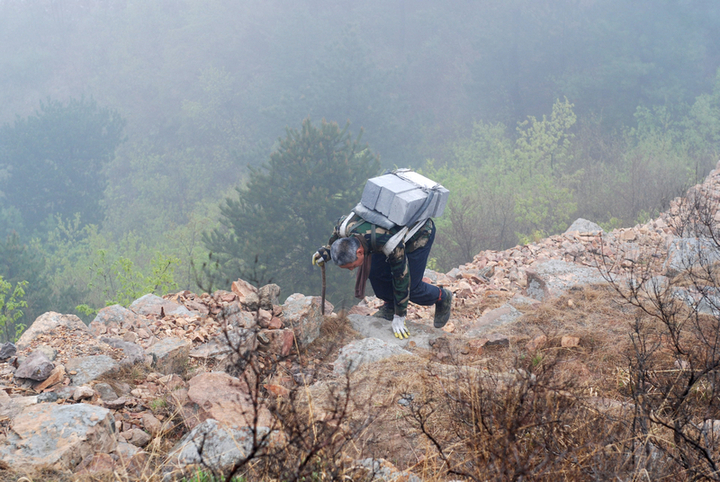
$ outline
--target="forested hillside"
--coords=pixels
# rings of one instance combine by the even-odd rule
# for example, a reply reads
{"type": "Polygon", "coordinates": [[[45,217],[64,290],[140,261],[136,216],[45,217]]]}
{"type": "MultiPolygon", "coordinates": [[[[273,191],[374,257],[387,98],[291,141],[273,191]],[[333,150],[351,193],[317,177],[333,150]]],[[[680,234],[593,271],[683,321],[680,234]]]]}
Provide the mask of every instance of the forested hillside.
{"type": "MultiPolygon", "coordinates": [[[[329,237],[334,221],[356,203],[365,180],[389,167],[412,167],[441,182],[452,192],[432,256],[432,267],[445,272],[485,249],[504,249],[563,231],[579,216],[611,229],[647,221],[716,166],[720,148],[720,5],[710,1],[590,0],[501,0],[442,3],[424,0],[348,1],[122,0],[0,0],[0,323],[8,337],[48,309],[90,317],[109,302],[126,305],[143,294],[185,290],[211,292],[240,277],[259,283],[272,281],[282,287],[281,299],[294,292],[319,293],[320,273],[310,267],[310,254],[329,237]]],[[[351,303],[351,277],[330,268],[329,297],[338,305],[351,303]]]]}

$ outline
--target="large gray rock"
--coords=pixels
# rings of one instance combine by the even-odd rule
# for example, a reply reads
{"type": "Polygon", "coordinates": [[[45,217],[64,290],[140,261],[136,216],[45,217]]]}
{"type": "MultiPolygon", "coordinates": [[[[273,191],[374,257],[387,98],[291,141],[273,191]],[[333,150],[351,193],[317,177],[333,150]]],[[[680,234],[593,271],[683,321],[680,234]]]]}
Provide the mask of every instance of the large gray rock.
{"type": "MultiPolygon", "coordinates": [[[[212,472],[223,474],[232,468],[234,464],[247,456],[253,448],[253,436],[251,430],[246,428],[240,429],[226,427],[214,420],[210,419],[198,425],[185,436],[181,440],[170,453],[164,466],[167,475],[179,475],[195,465],[202,464],[212,472]]],[[[269,433],[269,429],[261,426],[257,431],[258,438],[263,437],[269,433]]]]}
{"type": "Polygon", "coordinates": [[[65,368],[73,384],[77,386],[84,385],[96,379],[105,374],[118,370],[120,366],[117,362],[107,355],[97,355],[93,356],[81,357],[70,359],[65,366],[65,368]]]}
{"type": "Polygon", "coordinates": [[[15,378],[23,378],[39,381],[46,380],[54,368],[54,364],[49,360],[45,353],[40,350],[35,350],[21,363],[15,372],[15,378]]]}
{"type": "Polygon", "coordinates": [[[19,414],[28,407],[40,403],[37,396],[28,396],[11,398],[4,390],[0,390],[0,418],[14,419],[19,414]]]}
{"type": "Polygon", "coordinates": [[[519,319],[523,314],[513,306],[509,304],[505,304],[500,307],[483,314],[470,328],[466,333],[466,336],[472,338],[487,334],[492,332],[503,326],[510,324],[519,319]]]}
{"type": "Polygon", "coordinates": [[[599,234],[604,232],[602,228],[597,224],[582,218],[578,218],[564,233],[577,232],[584,234],[599,234]]]}
{"type": "Polygon", "coordinates": [[[187,365],[190,349],[192,345],[190,341],[176,338],[166,338],[159,341],[147,349],[146,353],[152,356],[153,360],[152,365],[158,372],[165,374],[178,373],[182,373],[187,365]]]}
{"type": "Polygon", "coordinates": [[[76,330],[88,331],[87,327],[80,318],[74,315],[66,315],[53,312],[47,312],[37,318],[32,324],[21,336],[17,342],[17,348],[21,350],[25,348],[39,335],[48,333],[59,327],[65,327],[71,330],[76,330]]]}
{"type": "Polygon", "coordinates": [[[12,421],[10,430],[5,441],[0,447],[0,460],[13,467],[29,471],[41,467],[49,467],[64,470],[72,470],[87,456],[98,452],[107,453],[115,449],[116,441],[114,435],[114,419],[109,409],[82,403],[71,405],[45,404],[29,406],[12,421]]]}
{"type": "Polygon", "coordinates": [[[122,350],[125,355],[124,359],[120,361],[120,364],[125,365],[132,365],[144,362],[145,358],[145,352],[141,346],[131,342],[127,342],[121,339],[112,337],[102,337],[100,340],[105,343],[114,348],[122,350]]]}
{"type": "Polygon", "coordinates": [[[149,325],[145,319],[133,311],[117,304],[115,304],[101,309],[89,326],[90,330],[97,336],[109,333],[113,333],[120,329],[136,332],[139,328],[149,329],[149,325]]]}
{"type": "Polygon", "coordinates": [[[410,333],[410,337],[406,339],[400,339],[395,337],[391,326],[392,322],[381,318],[356,314],[350,314],[348,318],[353,328],[366,338],[375,338],[396,346],[405,347],[412,341],[420,348],[430,349],[432,341],[440,337],[452,337],[453,335],[434,327],[407,321],[406,324],[410,333]]]}
{"type": "Polygon", "coordinates": [[[365,339],[354,341],[343,347],[340,352],[338,357],[334,363],[334,374],[341,375],[355,371],[364,364],[378,361],[398,355],[413,355],[412,353],[402,348],[396,344],[392,344],[376,338],[365,338],[365,339]]]}
{"type": "Polygon", "coordinates": [[[549,260],[535,263],[532,268],[526,269],[527,279],[527,287],[524,293],[530,297],[542,301],[548,298],[559,296],[574,287],[588,285],[607,284],[606,280],[602,277],[599,270],[559,260],[549,260]]]}
{"type": "Polygon", "coordinates": [[[669,244],[667,259],[664,266],[666,271],[666,275],[671,277],[695,267],[708,267],[716,262],[720,261],[720,249],[710,240],[706,238],[676,238],[669,244]]]}
{"type": "Polygon", "coordinates": [[[166,300],[153,294],[146,294],[132,303],[129,308],[135,313],[146,316],[150,315],[159,316],[162,314],[166,315],[189,316],[195,314],[184,306],[170,300],[166,300]]]}
{"type": "MultiPolygon", "coordinates": [[[[321,298],[308,296],[299,293],[295,293],[288,297],[283,305],[283,317],[285,326],[290,327],[294,330],[297,341],[302,346],[308,345],[318,338],[320,333],[320,328],[323,322],[323,316],[321,313],[321,298]]],[[[330,314],[333,308],[331,304],[326,301],[325,314],[330,314]]]]}

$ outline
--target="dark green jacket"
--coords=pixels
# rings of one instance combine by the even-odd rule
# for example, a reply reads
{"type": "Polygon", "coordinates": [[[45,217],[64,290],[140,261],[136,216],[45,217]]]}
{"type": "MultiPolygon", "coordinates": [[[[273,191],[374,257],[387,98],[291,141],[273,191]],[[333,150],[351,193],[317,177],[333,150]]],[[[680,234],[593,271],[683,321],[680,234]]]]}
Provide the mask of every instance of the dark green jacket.
{"type": "MultiPolygon", "coordinates": [[[[434,227],[433,219],[428,219],[424,225],[419,229],[407,243],[400,242],[386,259],[389,264],[392,277],[394,300],[394,309],[395,315],[406,317],[411,283],[409,268],[407,264],[406,252],[410,253],[426,245],[434,227]]],[[[375,237],[373,245],[372,224],[356,216],[347,226],[346,231],[348,235],[359,234],[364,240],[363,247],[367,256],[376,253],[382,254],[382,248],[401,227],[395,227],[389,230],[375,225],[375,237]]],[[[333,233],[328,242],[328,249],[340,236],[340,227],[347,216],[343,216],[335,227],[333,233]]]]}

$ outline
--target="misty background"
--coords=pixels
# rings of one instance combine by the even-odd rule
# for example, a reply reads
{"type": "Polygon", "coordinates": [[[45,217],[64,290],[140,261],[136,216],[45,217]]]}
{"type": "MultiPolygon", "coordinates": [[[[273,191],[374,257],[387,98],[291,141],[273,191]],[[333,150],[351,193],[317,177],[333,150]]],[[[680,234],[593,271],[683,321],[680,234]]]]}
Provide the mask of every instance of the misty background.
{"type": "MultiPolygon", "coordinates": [[[[358,201],[365,180],[387,168],[412,166],[451,190],[449,206],[441,219],[430,267],[445,271],[468,261],[482,249],[504,249],[562,231],[580,216],[612,229],[648,220],[716,165],[720,144],[720,4],[707,0],[504,0],[439,2],[419,0],[299,0],[293,1],[179,0],[0,0],[0,321],[6,339],[47,310],[75,313],[87,320],[108,303],[128,304],[142,294],[227,289],[236,277],[280,284],[283,298],[295,292],[319,294],[320,272],[309,265],[312,252],[327,241],[335,221],[358,201]]],[[[330,267],[329,299],[344,306],[352,304],[351,276],[330,267]]]]}

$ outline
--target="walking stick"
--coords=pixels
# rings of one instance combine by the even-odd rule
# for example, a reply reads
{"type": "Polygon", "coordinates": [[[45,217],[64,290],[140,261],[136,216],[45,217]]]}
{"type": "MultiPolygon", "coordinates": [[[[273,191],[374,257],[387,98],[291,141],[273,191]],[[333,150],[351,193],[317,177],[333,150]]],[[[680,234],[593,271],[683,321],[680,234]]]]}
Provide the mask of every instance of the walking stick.
{"type": "Polygon", "coordinates": [[[322,303],[321,308],[321,314],[324,315],[325,313],[325,309],[326,287],[326,278],[325,263],[321,263],[322,282],[321,303],[322,303]]]}

